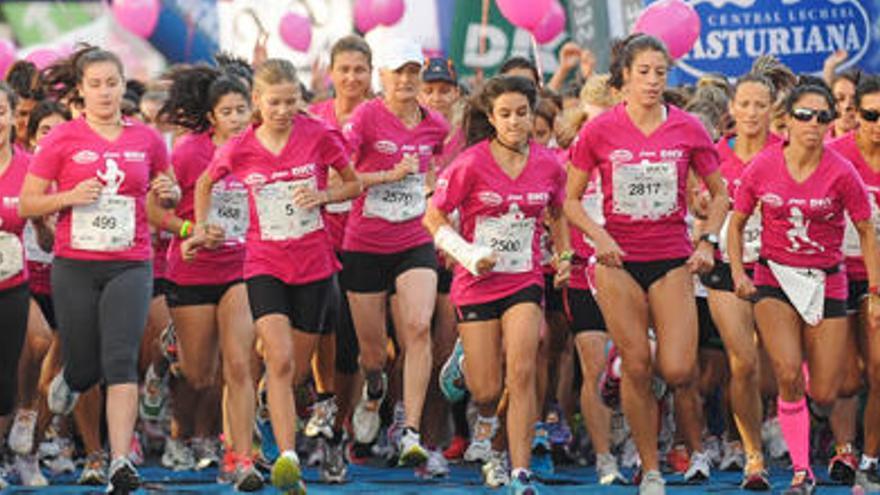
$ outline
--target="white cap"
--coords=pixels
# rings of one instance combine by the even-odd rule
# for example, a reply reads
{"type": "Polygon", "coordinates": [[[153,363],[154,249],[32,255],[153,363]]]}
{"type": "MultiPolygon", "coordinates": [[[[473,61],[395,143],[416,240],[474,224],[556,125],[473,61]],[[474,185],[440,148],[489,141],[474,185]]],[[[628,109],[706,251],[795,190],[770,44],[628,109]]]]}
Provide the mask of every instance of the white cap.
{"type": "Polygon", "coordinates": [[[379,54],[377,67],[381,69],[397,70],[410,63],[414,63],[420,66],[423,65],[425,58],[423,54],[421,46],[416,42],[410,39],[402,38],[388,40],[383,42],[379,54]]]}

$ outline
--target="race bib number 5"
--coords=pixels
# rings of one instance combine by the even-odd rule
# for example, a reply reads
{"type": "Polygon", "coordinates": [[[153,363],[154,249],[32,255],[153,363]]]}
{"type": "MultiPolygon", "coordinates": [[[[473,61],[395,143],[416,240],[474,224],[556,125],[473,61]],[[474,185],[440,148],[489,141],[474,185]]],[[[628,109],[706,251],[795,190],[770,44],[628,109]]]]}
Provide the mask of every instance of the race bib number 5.
{"type": "Polygon", "coordinates": [[[504,273],[519,273],[531,271],[533,267],[533,242],[536,222],[535,218],[524,217],[519,211],[512,211],[499,217],[482,217],[477,220],[474,235],[475,244],[489,247],[497,254],[498,258],[493,271],[504,273]]]}
{"type": "Polygon", "coordinates": [[[23,249],[22,245],[18,237],[8,232],[0,232],[0,281],[4,281],[22,272],[24,266],[23,249]]]}
{"type": "Polygon", "coordinates": [[[72,223],[71,244],[74,249],[105,252],[112,251],[122,251],[130,248],[133,244],[135,233],[135,201],[133,197],[124,196],[113,194],[102,194],[96,202],[89,205],[75,206],[72,211],[72,223]]]}
{"type": "Polygon", "coordinates": [[[296,206],[293,199],[293,191],[300,187],[315,189],[317,183],[313,178],[299,181],[281,181],[261,186],[256,195],[256,202],[262,240],[271,241],[280,241],[300,238],[323,227],[323,223],[319,208],[302,209],[296,206]]]}
{"type": "Polygon", "coordinates": [[[372,217],[381,218],[390,222],[398,223],[418,218],[426,211],[426,200],[424,192],[425,174],[410,174],[400,181],[386,184],[377,185],[368,189],[363,211],[365,217],[372,217]]]}
{"type": "Polygon", "coordinates": [[[646,159],[639,163],[629,164],[618,164],[614,166],[613,177],[613,209],[614,213],[628,216],[633,219],[657,219],[672,214],[678,208],[678,171],[675,162],[651,162],[646,159]]]}

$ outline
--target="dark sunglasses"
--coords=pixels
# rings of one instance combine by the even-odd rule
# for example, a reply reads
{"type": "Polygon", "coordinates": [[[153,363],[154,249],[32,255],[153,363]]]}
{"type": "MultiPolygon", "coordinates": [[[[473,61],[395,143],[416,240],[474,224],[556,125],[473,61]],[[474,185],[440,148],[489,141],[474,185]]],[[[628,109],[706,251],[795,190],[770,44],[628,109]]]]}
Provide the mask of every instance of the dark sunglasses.
{"type": "Polygon", "coordinates": [[[819,124],[830,124],[835,118],[835,114],[829,110],[816,110],[804,108],[794,108],[791,113],[792,117],[801,122],[809,122],[816,116],[819,124]]]}
{"type": "Polygon", "coordinates": [[[859,109],[859,111],[861,118],[868,122],[872,123],[877,122],[880,117],[880,111],[877,110],[859,109]]]}

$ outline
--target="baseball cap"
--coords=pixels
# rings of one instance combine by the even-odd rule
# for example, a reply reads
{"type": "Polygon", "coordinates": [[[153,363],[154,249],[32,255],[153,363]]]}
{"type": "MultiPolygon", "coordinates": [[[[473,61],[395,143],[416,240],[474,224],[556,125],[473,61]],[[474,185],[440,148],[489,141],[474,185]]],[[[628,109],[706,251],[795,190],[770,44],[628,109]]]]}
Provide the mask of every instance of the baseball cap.
{"type": "Polygon", "coordinates": [[[422,74],[422,78],[424,82],[446,82],[455,85],[457,84],[457,75],[452,60],[436,57],[428,60],[422,74]]]}
{"type": "Polygon", "coordinates": [[[423,64],[424,58],[421,47],[418,43],[412,40],[404,38],[398,38],[383,42],[378,59],[377,67],[382,69],[397,70],[410,63],[414,63],[420,66],[423,64]]]}

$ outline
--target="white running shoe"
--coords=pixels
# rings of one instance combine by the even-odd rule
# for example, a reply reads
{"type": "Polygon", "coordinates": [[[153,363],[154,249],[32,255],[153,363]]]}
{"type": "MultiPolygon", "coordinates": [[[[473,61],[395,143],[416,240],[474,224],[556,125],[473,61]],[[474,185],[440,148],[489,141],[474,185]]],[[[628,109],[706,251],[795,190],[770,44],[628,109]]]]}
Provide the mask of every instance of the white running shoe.
{"type": "Polygon", "coordinates": [[[69,415],[73,410],[79,397],[79,393],[72,391],[64,378],[64,372],[62,369],[52,380],[49,386],[47,400],[49,410],[53,413],[59,415],[69,415]]]}
{"type": "Polygon", "coordinates": [[[21,480],[21,485],[29,487],[44,487],[49,485],[48,481],[40,470],[39,463],[35,455],[32,454],[28,455],[16,455],[15,462],[15,469],[18,473],[21,480]]]}
{"type": "Polygon", "coordinates": [[[464,459],[467,462],[480,462],[484,463],[488,462],[492,451],[492,442],[498,430],[498,418],[495,416],[486,417],[478,416],[474,424],[471,442],[465,452],[464,459]]]}
{"type": "Polygon", "coordinates": [[[665,495],[665,481],[659,471],[655,470],[644,472],[639,488],[639,495],[665,495]]]}
{"type": "Polygon", "coordinates": [[[382,377],[382,388],[380,397],[376,399],[370,399],[368,392],[368,383],[364,383],[362,391],[362,396],[353,413],[352,422],[355,438],[358,443],[367,444],[372,443],[376,438],[380,430],[381,422],[379,411],[387,390],[387,377],[383,372],[382,377]]]}
{"type": "Polygon", "coordinates": [[[163,454],[161,460],[163,467],[176,471],[185,471],[194,470],[196,466],[196,462],[192,450],[180,440],[167,438],[163,454]]]}
{"type": "Polygon", "coordinates": [[[305,436],[310,437],[315,437],[320,435],[327,439],[333,439],[333,426],[336,420],[337,406],[335,397],[330,397],[326,399],[315,403],[312,408],[312,412],[304,429],[305,436]]]}
{"type": "Polygon", "coordinates": [[[405,466],[416,467],[425,464],[429,456],[428,451],[421,445],[419,433],[407,427],[401,437],[398,446],[398,450],[400,454],[398,464],[400,466],[405,466]]]}
{"type": "Polygon", "coordinates": [[[633,469],[640,466],[640,457],[636,446],[632,438],[630,436],[624,443],[621,455],[621,466],[625,469],[633,469]]]}
{"type": "Polygon", "coordinates": [[[716,466],[720,464],[723,456],[723,446],[720,438],[714,435],[710,435],[704,438],[703,445],[704,451],[708,456],[712,466],[716,466]]]}
{"type": "Polygon", "coordinates": [[[449,474],[449,463],[439,450],[429,450],[428,455],[427,462],[421,467],[416,468],[416,475],[421,479],[438,479],[447,477],[449,474]]]}
{"type": "Polygon", "coordinates": [[[600,485],[619,485],[626,484],[626,480],[621,473],[618,466],[616,458],[613,454],[609,453],[599,454],[596,457],[596,469],[598,481],[600,485]]]}
{"type": "Polygon", "coordinates": [[[485,486],[493,489],[510,484],[510,468],[508,455],[506,451],[501,452],[492,450],[486,462],[482,465],[481,470],[485,486]]]}
{"type": "Polygon", "coordinates": [[[684,475],[685,482],[689,483],[693,483],[705,481],[709,479],[711,471],[710,465],[711,461],[708,455],[704,450],[700,452],[693,452],[690,457],[690,465],[684,475]]]}
{"type": "Polygon", "coordinates": [[[724,443],[722,460],[719,464],[719,469],[722,471],[741,471],[745,468],[746,462],[746,457],[741,441],[728,441],[724,443]]]}
{"type": "Polygon", "coordinates": [[[788,452],[788,447],[782,435],[781,428],[779,424],[778,417],[773,417],[763,422],[761,432],[762,442],[766,447],[768,453],[771,459],[782,459],[788,452]]]}
{"type": "Polygon", "coordinates": [[[22,408],[17,411],[13,424],[9,433],[8,444],[11,450],[15,453],[23,456],[31,453],[33,448],[34,435],[37,419],[37,411],[22,408]]]}

